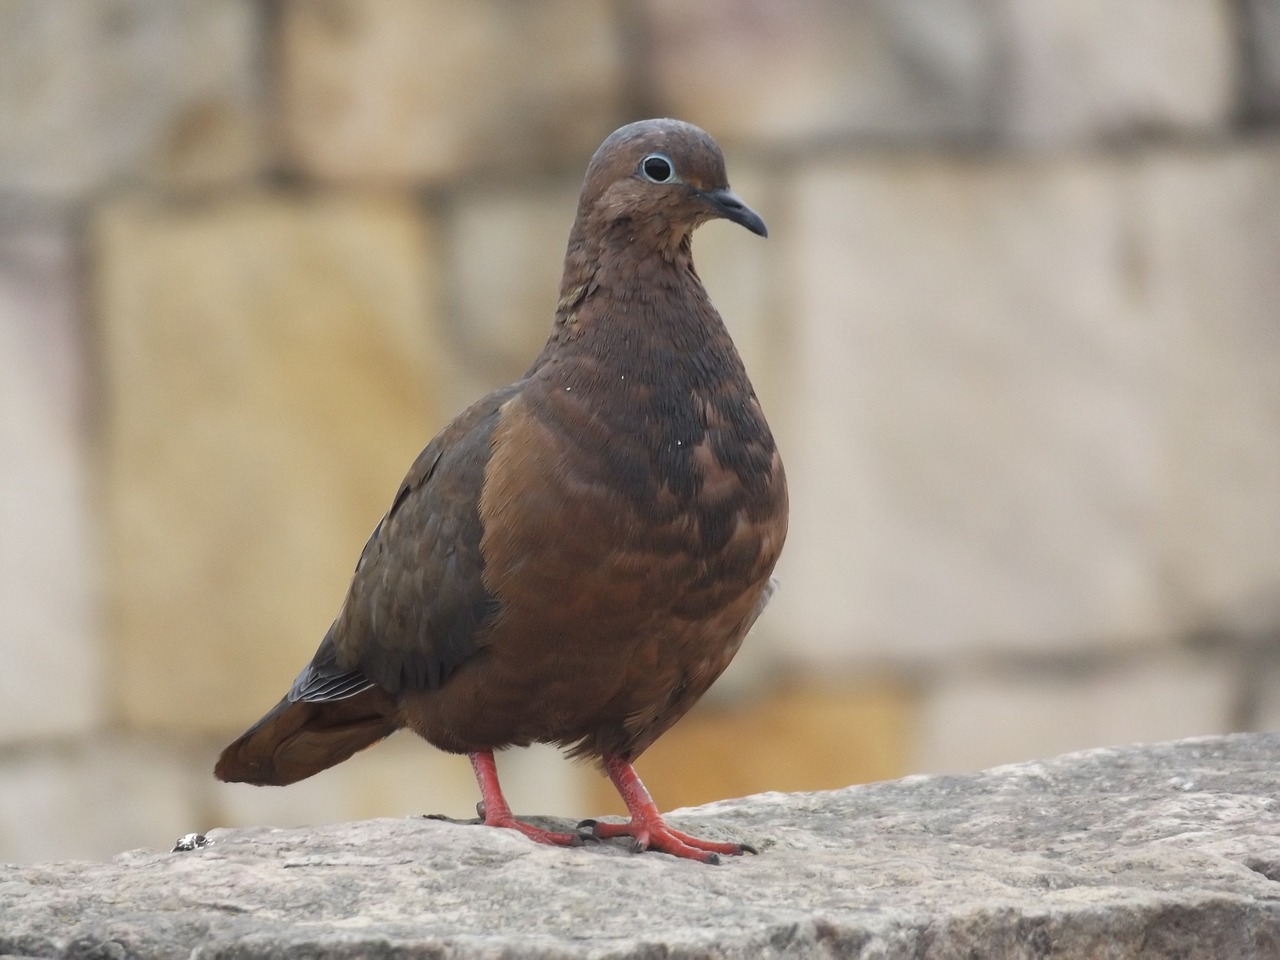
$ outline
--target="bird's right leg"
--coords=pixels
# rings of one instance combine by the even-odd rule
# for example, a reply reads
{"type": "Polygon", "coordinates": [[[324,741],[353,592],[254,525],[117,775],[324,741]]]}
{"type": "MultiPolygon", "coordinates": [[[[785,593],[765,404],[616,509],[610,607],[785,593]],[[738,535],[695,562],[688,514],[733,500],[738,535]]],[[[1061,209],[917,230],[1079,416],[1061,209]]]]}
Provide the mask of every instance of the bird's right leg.
{"type": "Polygon", "coordinates": [[[583,840],[578,834],[556,833],[522,822],[514,817],[503,795],[498,779],[494,757],[490,750],[468,753],[482,795],[482,799],[477,811],[487,826],[501,827],[517,830],[536,842],[553,845],[574,846],[582,844],[583,840]]]}
{"type": "Polygon", "coordinates": [[[631,836],[633,851],[656,850],[675,856],[715,864],[720,863],[719,854],[737,855],[756,852],[754,847],[743,843],[710,841],[691,836],[669,826],[661,816],[651,796],[640,780],[630,762],[622,756],[606,754],[604,758],[605,769],[631,814],[631,820],[624,824],[606,823],[591,820],[580,822],[579,827],[590,827],[595,838],[602,839],[623,836],[631,836]]]}

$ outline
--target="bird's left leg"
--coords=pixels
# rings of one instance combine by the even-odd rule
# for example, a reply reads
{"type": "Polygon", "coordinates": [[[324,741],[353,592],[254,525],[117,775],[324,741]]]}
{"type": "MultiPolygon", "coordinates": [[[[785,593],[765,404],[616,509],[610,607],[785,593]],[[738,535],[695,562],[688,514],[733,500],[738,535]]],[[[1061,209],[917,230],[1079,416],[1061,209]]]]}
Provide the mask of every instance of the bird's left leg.
{"type": "Polygon", "coordinates": [[[623,824],[602,823],[595,821],[584,821],[579,827],[589,827],[597,838],[606,839],[621,836],[631,836],[635,852],[652,849],[679,857],[710,863],[719,863],[719,854],[737,855],[757,852],[747,844],[706,841],[689,835],[668,826],[663,819],[652,798],[629,762],[620,756],[608,755],[604,759],[605,769],[631,814],[631,820],[623,824]]]}

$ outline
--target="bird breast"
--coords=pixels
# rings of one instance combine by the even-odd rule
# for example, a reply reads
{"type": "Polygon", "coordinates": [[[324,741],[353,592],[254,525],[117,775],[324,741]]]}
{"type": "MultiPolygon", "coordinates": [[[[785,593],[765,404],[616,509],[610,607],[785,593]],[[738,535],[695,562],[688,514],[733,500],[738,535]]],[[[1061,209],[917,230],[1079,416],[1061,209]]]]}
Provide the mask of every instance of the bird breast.
{"type": "Polygon", "coordinates": [[[629,384],[604,364],[579,361],[542,370],[504,409],[494,435],[481,504],[486,581],[498,597],[596,590],[614,611],[629,604],[638,616],[694,616],[718,609],[745,593],[763,589],[785,537],[785,480],[773,439],[745,376],[718,382],[714,391],[699,389],[676,371],[670,381],[634,373],[629,384]]]}

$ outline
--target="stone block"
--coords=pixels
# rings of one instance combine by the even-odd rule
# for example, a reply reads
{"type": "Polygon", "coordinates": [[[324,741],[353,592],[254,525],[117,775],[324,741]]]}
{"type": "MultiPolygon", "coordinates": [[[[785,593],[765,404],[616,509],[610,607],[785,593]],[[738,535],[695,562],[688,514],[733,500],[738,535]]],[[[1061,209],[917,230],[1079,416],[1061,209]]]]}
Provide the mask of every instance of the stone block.
{"type": "Polygon", "coordinates": [[[1280,596],[1280,376],[1280,328],[1275,320],[1280,288],[1280,145],[1269,143],[1250,148],[1163,154],[1146,163],[1133,194],[1138,242],[1144,253],[1132,266],[1150,292],[1153,321],[1161,332],[1158,348],[1168,373],[1157,383],[1162,399],[1161,520],[1158,528],[1169,602],[1190,625],[1280,596]]]}
{"type": "Polygon", "coordinates": [[[1236,53],[1234,4],[1228,0],[999,0],[996,6],[1004,34],[1002,75],[998,123],[1003,134],[1016,141],[1043,146],[1137,137],[1151,132],[1196,133],[1222,131],[1235,111],[1236,53]]]}
{"type": "Polygon", "coordinates": [[[94,240],[96,314],[101,319],[106,403],[104,449],[114,705],[125,722],[145,728],[239,730],[277,701],[318,643],[342,600],[355,560],[410,463],[446,418],[436,406],[434,369],[444,362],[439,344],[434,238],[413,204],[390,196],[336,199],[248,196],[233,200],[165,206],[140,202],[114,204],[97,219],[94,240]]]}
{"type": "Polygon", "coordinates": [[[439,180],[501,169],[522,176],[567,163],[575,170],[617,122],[622,108],[622,45],[606,0],[538,0],[516,4],[495,0],[464,4],[440,0],[287,0],[282,19],[282,101],[289,158],[310,175],[339,180],[439,180]]]}
{"type": "Polygon", "coordinates": [[[641,40],[641,84],[657,112],[675,115],[707,127],[724,143],[750,140],[780,145],[848,138],[907,140],[974,138],[987,130],[999,59],[995,26],[981,0],[932,0],[909,4],[878,0],[850,3],[839,0],[759,0],[746,4],[725,0],[693,4],[672,0],[644,0],[635,16],[641,40]]]}
{"type": "Polygon", "coordinates": [[[1149,659],[1103,664],[1091,669],[1054,669],[1050,663],[1036,670],[946,670],[922,699],[916,769],[927,773],[964,772],[1086,748],[1224,733],[1230,730],[1236,692],[1235,671],[1227,661],[1160,654],[1149,659]]]}
{"type": "Polygon", "coordinates": [[[0,5],[0,190],[75,199],[116,180],[142,180],[182,186],[203,185],[251,176],[262,164],[261,98],[255,6],[246,0],[13,0],[0,5]]]}
{"type": "MultiPolygon", "coordinates": [[[[909,772],[916,707],[914,699],[900,684],[863,679],[840,683],[828,678],[794,683],[748,701],[729,704],[703,702],[660,739],[637,761],[637,769],[662,810],[768,791],[810,791],[899,777],[909,772]]],[[[625,815],[626,810],[609,781],[601,777],[590,781],[593,816],[605,814],[625,815]]]]}
{"type": "Polygon", "coordinates": [[[200,787],[177,743],[161,744],[100,735],[69,744],[40,746],[6,753],[0,761],[0,863],[106,858],[133,848],[168,849],[179,836],[200,829],[200,787]]]}
{"type": "Polygon", "coordinates": [[[1072,649],[1110,645],[1123,638],[1169,636],[1169,612],[1157,552],[1163,483],[1159,383],[1164,335],[1126,273],[1134,254],[1126,210],[1129,176],[1117,160],[866,159],[809,167],[796,181],[786,258],[795,295],[791,305],[794,375],[780,433],[792,492],[792,529],[780,568],[783,585],[770,614],[789,625],[787,655],[826,661],[931,658],[949,651],[1072,649]]]}
{"type": "Polygon", "coordinates": [[[0,659],[6,666],[0,673],[0,744],[30,737],[55,737],[90,729],[101,717],[101,641],[96,592],[96,545],[91,534],[84,329],[81,324],[75,242],[67,225],[7,208],[0,212],[0,452],[0,659]]]}
{"type": "Polygon", "coordinates": [[[1280,5],[1273,0],[1239,0],[1240,31],[1243,54],[1241,82],[1244,114],[1249,120],[1267,124],[1280,123],[1280,5]]]}
{"type": "MultiPolygon", "coordinates": [[[[518,378],[540,351],[552,327],[569,231],[575,216],[581,177],[576,176],[553,188],[540,190],[485,189],[479,192],[461,192],[454,197],[449,222],[448,272],[451,336],[463,346],[463,354],[492,378],[491,388],[518,378]]],[[[459,408],[475,399],[474,395],[458,397],[459,408]]]]}

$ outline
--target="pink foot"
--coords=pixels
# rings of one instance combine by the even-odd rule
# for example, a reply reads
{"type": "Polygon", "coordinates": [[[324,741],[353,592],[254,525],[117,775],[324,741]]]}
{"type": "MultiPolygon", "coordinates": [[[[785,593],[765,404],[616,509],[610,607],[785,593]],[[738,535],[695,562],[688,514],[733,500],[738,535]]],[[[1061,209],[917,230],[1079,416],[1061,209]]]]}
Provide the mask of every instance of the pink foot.
{"type": "Polygon", "coordinates": [[[691,836],[668,826],[659,818],[656,822],[632,820],[622,824],[604,823],[593,821],[583,821],[580,826],[589,828],[597,839],[610,839],[618,837],[632,837],[632,851],[654,850],[675,856],[712,864],[720,864],[720,854],[737,855],[756,852],[754,848],[746,844],[708,841],[691,836]]]}
{"type": "Polygon", "coordinates": [[[533,841],[544,844],[562,846],[581,846],[584,839],[578,834],[562,833],[546,830],[520,820],[509,814],[501,817],[484,817],[484,825],[516,830],[533,841]]]}
{"type": "Polygon", "coordinates": [[[694,837],[668,826],[659,813],[651,797],[628,762],[619,757],[606,757],[606,769],[631,814],[631,820],[623,824],[602,823],[590,820],[581,822],[580,827],[589,827],[596,838],[605,839],[627,836],[632,838],[632,849],[636,852],[655,850],[675,856],[712,864],[720,863],[720,854],[737,855],[757,852],[748,844],[709,841],[694,837]]]}

